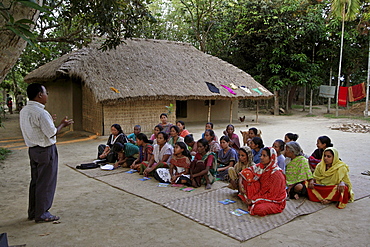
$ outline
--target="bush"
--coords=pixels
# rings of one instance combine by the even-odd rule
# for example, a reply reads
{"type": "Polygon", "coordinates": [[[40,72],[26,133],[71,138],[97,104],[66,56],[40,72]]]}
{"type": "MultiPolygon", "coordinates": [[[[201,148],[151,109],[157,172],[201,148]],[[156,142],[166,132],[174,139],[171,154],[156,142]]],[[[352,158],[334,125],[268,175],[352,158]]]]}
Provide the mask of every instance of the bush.
{"type": "Polygon", "coordinates": [[[0,148],[0,160],[5,160],[7,157],[11,152],[12,151],[5,148],[0,148]]]}

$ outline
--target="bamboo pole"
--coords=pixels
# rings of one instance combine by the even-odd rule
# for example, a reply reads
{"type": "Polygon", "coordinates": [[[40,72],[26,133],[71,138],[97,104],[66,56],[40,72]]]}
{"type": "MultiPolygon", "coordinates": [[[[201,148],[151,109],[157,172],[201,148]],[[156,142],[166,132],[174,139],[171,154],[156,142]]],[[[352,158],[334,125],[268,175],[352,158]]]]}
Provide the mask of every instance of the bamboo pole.
{"type": "Polygon", "coordinates": [[[259,100],[257,100],[256,103],[256,123],[258,123],[258,119],[259,105],[259,100]]]}
{"type": "Polygon", "coordinates": [[[370,78],[370,38],[369,40],[369,46],[368,63],[368,70],[367,79],[366,96],[366,102],[364,116],[367,117],[369,116],[368,111],[369,95],[370,78]]]}
{"type": "Polygon", "coordinates": [[[208,100],[208,113],[207,122],[211,122],[211,100],[208,100]]]}
{"type": "Polygon", "coordinates": [[[233,112],[232,114],[233,108],[233,100],[231,100],[230,105],[230,118],[229,123],[232,124],[232,118],[233,112]]]}

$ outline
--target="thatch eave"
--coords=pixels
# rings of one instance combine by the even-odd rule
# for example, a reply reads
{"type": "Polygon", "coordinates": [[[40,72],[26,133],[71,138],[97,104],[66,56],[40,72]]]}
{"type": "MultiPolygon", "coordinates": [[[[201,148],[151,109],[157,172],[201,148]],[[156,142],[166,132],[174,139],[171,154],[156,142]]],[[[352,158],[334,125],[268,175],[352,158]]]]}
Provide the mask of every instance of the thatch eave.
{"type": "Polygon", "coordinates": [[[253,79],[250,75],[236,67],[216,57],[203,53],[189,44],[177,42],[158,40],[132,39],[112,50],[104,52],[97,49],[99,45],[93,44],[87,48],[81,49],[65,55],[49,63],[44,65],[30,73],[24,78],[27,83],[37,82],[41,83],[71,78],[79,80],[91,90],[97,102],[110,104],[117,101],[144,100],[229,100],[252,99],[268,99],[274,95],[253,79]],[[231,82],[238,86],[246,86],[251,90],[247,92],[239,88],[234,90],[236,95],[232,94],[220,85],[229,86],[231,82]],[[220,90],[219,94],[210,92],[205,81],[215,84],[220,90]],[[252,90],[259,88],[260,92],[252,90]]]}
{"type": "Polygon", "coordinates": [[[259,96],[239,97],[225,97],[217,96],[219,97],[213,96],[200,96],[196,97],[186,96],[146,96],[134,97],[130,97],[111,99],[104,100],[100,101],[100,103],[109,105],[113,105],[120,102],[133,101],[139,101],[137,100],[144,101],[166,100],[174,101],[177,100],[181,101],[196,100],[228,100],[226,101],[241,100],[245,99],[254,100],[263,100],[270,99],[274,96],[272,95],[268,96],[263,96],[257,97],[259,96]]]}

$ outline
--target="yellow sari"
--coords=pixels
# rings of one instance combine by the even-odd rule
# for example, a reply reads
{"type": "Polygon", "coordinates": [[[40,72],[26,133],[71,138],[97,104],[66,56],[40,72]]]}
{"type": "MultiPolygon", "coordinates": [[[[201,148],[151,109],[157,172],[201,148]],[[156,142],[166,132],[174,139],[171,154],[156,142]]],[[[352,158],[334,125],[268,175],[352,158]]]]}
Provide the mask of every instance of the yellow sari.
{"type": "Polygon", "coordinates": [[[332,166],[326,171],[326,165],[323,157],[320,162],[317,166],[313,174],[314,179],[315,179],[317,184],[328,185],[337,185],[343,181],[347,185],[350,196],[349,202],[354,202],[354,194],[352,190],[352,185],[349,178],[349,166],[339,159],[339,155],[337,149],[332,147],[328,147],[330,148],[326,148],[324,152],[330,150],[334,153],[334,156],[332,166]]]}

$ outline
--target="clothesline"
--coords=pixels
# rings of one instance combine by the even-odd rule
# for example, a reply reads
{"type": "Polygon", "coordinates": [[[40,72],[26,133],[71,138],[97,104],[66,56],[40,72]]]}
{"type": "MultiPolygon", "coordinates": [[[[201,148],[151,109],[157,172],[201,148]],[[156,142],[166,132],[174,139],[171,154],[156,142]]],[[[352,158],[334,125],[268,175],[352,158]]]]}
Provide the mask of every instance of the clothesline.
{"type": "MultiPolygon", "coordinates": [[[[366,92],[365,83],[361,83],[356,85],[348,87],[339,87],[338,101],[338,105],[341,106],[346,107],[348,103],[348,102],[352,102],[360,100],[366,97],[366,92]]],[[[334,98],[335,92],[335,88],[337,87],[333,86],[321,85],[320,88],[319,96],[329,98],[334,98]]]]}
{"type": "MultiPolygon", "coordinates": [[[[235,90],[240,89],[244,91],[248,94],[252,94],[252,90],[260,95],[263,95],[262,91],[263,92],[269,92],[264,88],[263,87],[251,88],[251,89],[246,86],[241,86],[237,87],[234,83],[230,83],[229,86],[227,85],[220,84],[220,86],[224,88],[230,93],[234,95],[238,94],[235,91],[235,90]]],[[[218,89],[217,86],[212,83],[208,82],[205,82],[209,90],[213,93],[221,94],[220,93],[219,87],[218,89]]]]}

